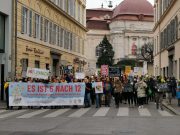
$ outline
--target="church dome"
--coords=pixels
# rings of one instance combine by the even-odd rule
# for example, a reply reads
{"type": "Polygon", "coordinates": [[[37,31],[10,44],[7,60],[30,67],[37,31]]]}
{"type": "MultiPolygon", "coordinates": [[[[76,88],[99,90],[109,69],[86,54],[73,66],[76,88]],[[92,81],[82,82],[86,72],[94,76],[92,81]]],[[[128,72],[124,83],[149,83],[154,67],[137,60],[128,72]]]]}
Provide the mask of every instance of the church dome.
{"type": "Polygon", "coordinates": [[[113,18],[114,18],[120,15],[148,15],[153,16],[153,7],[151,3],[150,3],[146,0],[125,0],[121,2],[114,10],[113,14],[113,18]]]}

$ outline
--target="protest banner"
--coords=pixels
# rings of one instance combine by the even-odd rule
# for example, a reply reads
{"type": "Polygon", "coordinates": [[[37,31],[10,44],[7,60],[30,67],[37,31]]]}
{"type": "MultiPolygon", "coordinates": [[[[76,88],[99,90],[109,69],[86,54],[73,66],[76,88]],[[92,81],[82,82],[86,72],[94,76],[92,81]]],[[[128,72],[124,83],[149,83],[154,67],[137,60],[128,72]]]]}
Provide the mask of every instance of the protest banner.
{"type": "Polygon", "coordinates": [[[28,77],[34,78],[45,79],[45,80],[48,79],[49,75],[49,70],[44,69],[32,68],[28,67],[26,75],[28,77]]]}
{"type": "Polygon", "coordinates": [[[75,74],[75,78],[78,79],[84,79],[85,78],[85,74],[83,73],[76,72],[75,74]]]}
{"type": "Polygon", "coordinates": [[[49,106],[68,105],[82,105],[84,104],[85,84],[86,83],[53,83],[49,84],[41,83],[23,83],[11,82],[9,86],[9,106],[49,106]]]}
{"type": "Polygon", "coordinates": [[[109,75],[108,66],[109,65],[101,65],[101,76],[108,76],[109,75]]]}
{"type": "Polygon", "coordinates": [[[95,89],[95,93],[103,93],[103,87],[102,82],[94,82],[93,84],[95,89]]]}

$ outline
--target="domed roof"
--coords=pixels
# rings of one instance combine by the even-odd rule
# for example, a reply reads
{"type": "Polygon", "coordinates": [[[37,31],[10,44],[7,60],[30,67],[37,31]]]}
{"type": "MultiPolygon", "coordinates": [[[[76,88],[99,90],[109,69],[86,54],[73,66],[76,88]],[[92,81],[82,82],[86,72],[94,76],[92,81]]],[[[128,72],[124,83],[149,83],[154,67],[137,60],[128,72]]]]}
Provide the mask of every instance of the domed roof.
{"type": "Polygon", "coordinates": [[[119,15],[124,15],[128,14],[133,15],[141,15],[139,14],[148,15],[153,15],[153,6],[146,0],[125,0],[121,2],[114,10],[113,14],[113,18],[119,15]]]}

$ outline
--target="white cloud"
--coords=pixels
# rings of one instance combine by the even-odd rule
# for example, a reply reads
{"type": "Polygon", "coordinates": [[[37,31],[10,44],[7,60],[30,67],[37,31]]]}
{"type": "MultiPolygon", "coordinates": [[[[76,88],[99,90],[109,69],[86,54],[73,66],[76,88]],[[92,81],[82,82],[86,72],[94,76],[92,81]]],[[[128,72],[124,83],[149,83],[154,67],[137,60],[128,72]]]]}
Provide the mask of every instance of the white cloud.
{"type": "MultiPolygon", "coordinates": [[[[102,3],[103,3],[103,7],[106,8],[108,8],[109,0],[86,0],[86,7],[87,9],[92,8],[101,8],[102,3]]],[[[118,4],[124,0],[112,0],[113,8],[112,9],[118,5],[120,5],[118,4]]],[[[154,0],[147,0],[153,5],[154,5],[154,0]]]]}

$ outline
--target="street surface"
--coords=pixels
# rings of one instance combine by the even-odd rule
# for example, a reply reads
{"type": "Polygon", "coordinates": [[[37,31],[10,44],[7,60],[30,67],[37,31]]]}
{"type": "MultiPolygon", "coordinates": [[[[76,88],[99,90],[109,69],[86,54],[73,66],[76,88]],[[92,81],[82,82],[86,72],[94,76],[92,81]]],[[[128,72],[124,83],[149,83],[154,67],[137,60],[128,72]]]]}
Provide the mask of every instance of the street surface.
{"type": "Polygon", "coordinates": [[[180,135],[180,117],[173,114],[164,109],[164,111],[156,110],[154,103],[150,103],[150,105],[146,105],[143,109],[133,108],[129,108],[128,105],[121,105],[120,108],[116,108],[113,106],[109,108],[107,107],[95,108],[94,106],[90,108],[85,108],[73,109],[69,108],[61,109],[37,109],[9,110],[0,110],[0,135],[105,135],[166,135],[180,135]]]}

